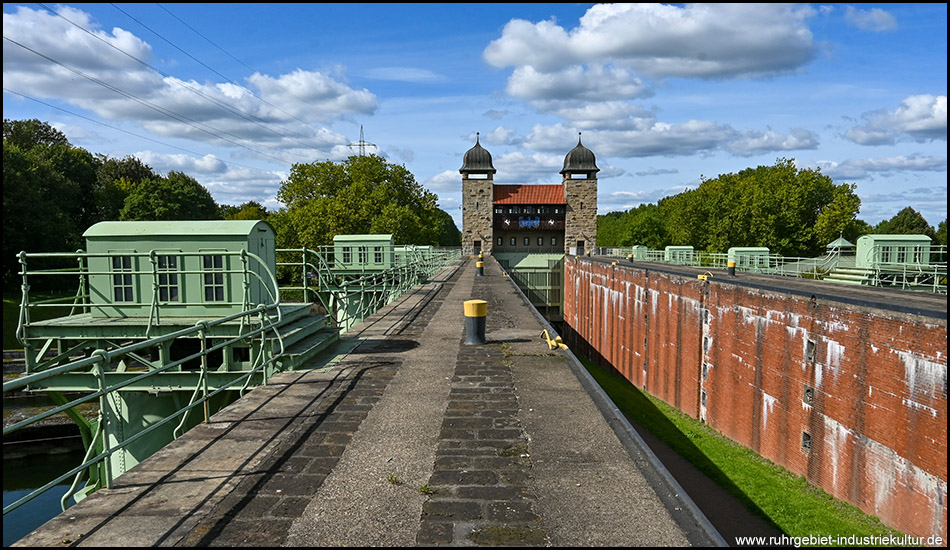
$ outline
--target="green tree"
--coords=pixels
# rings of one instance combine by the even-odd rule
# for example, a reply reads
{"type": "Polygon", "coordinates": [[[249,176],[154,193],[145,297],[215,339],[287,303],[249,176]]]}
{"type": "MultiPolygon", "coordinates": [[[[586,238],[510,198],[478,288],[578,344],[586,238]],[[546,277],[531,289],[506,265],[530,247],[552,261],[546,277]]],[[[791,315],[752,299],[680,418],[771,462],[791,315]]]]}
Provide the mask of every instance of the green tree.
{"type": "Polygon", "coordinates": [[[227,220],[267,220],[270,215],[266,208],[256,201],[249,201],[239,206],[222,205],[220,208],[221,217],[227,220]]]}
{"type": "Polygon", "coordinates": [[[62,132],[54,128],[47,123],[35,119],[19,121],[4,119],[3,124],[3,140],[25,151],[29,150],[38,145],[69,145],[67,138],[62,132]]]}
{"type": "Polygon", "coordinates": [[[880,234],[906,234],[927,235],[933,239],[937,235],[934,229],[919,212],[910,207],[906,207],[900,211],[893,217],[888,220],[881,221],[874,229],[874,232],[880,234]]]}
{"type": "Polygon", "coordinates": [[[436,226],[437,238],[437,244],[441,246],[454,247],[461,246],[461,233],[450,214],[441,209],[437,209],[433,213],[433,222],[436,226]]]}
{"type": "Polygon", "coordinates": [[[942,245],[946,246],[948,244],[947,237],[947,221],[946,219],[939,223],[935,235],[934,239],[936,244],[942,245]]]}
{"type": "Polygon", "coordinates": [[[103,158],[97,174],[98,185],[96,201],[100,209],[101,220],[118,220],[126,198],[135,186],[144,181],[157,179],[160,177],[146,164],[136,157],[128,156],[122,159],[103,158]]]}
{"type": "Polygon", "coordinates": [[[721,175],[714,179],[703,178],[698,188],[662,199],[655,205],[641,205],[620,216],[601,216],[599,222],[605,233],[598,243],[626,246],[642,244],[656,250],[669,245],[687,245],[709,252],[726,252],[730,247],[751,246],[766,246],[774,253],[792,256],[811,256],[823,253],[825,245],[843,234],[855,236],[867,231],[867,225],[855,218],[861,204],[853,184],[836,184],[817,170],[797,169],[792,160],[778,159],[775,165],[751,168],[735,173],[721,175]]]}
{"type": "Polygon", "coordinates": [[[205,220],[221,219],[218,207],[208,190],[198,183],[195,179],[180,172],[172,171],[167,177],[147,180],[133,186],[126,199],[119,218],[124,221],[135,220],[205,220]]]}
{"type": "Polygon", "coordinates": [[[282,228],[278,237],[279,246],[289,248],[306,247],[311,248],[331,244],[334,236],[340,234],[392,234],[395,242],[402,244],[439,245],[446,234],[445,213],[436,206],[436,196],[422,187],[405,167],[388,163],[378,155],[352,156],[341,163],[325,162],[293,165],[286,181],[282,182],[277,198],[287,207],[283,214],[288,218],[276,224],[282,228]]]}
{"type": "Polygon", "coordinates": [[[47,158],[30,151],[24,151],[14,144],[3,141],[3,263],[4,288],[17,284],[19,265],[16,259],[18,252],[57,252],[75,250],[79,245],[77,228],[56,199],[62,195],[68,183],[47,158]]]}

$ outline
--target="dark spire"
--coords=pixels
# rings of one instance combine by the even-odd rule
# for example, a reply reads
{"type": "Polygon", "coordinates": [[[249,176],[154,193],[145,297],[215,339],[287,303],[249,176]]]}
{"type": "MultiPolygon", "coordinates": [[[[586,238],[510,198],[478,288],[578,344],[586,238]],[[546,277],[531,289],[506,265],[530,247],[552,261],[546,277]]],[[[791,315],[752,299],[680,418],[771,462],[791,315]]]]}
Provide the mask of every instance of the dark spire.
{"type": "Polygon", "coordinates": [[[599,171],[596,165],[596,161],[595,156],[592,151],[583,146],[581,140],[581,134],[579,133],[578,142],[577,146],[568,153],[565,158],[563,168],[560,174],[579,173],[595,173],[599,171]]]}
{"type": "Polygon", "coordinates": [[[479,144],[479,132],[476,135],[476,144],[466,152],[463,158],[463,165],[460,169],[461,173],[471,172],[486,173],[494,174],[496,171],[493,167],[491,154],[479,144]]]}

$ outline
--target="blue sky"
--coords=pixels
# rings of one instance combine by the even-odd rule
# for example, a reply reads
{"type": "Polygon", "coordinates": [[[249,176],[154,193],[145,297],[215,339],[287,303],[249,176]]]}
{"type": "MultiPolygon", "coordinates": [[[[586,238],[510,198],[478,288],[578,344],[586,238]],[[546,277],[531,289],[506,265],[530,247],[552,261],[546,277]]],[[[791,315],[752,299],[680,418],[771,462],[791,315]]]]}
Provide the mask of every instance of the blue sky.
{"type": "Polygon", "coordinates": [[[219,203],[237,205],[252,199],[277,209],[276,191],[294,163],[343,159],[357,152],[361,126],[370,151],[408,168],[460,225],[461,159],[476,137],[493,155],[497,183],[557,183],[565,154],[581,139],[598,156],[600,213],[624,210],[697,186],[702,179],[793,158],[800,168],[819,168],[837,183],[855,183],[863,204],[859,217],[873,225],[910,205],[935,225],[947,216],[947,5],[943,4],[209,4],[4,4],[3,118],[40,119],[63,131],[73,144],[111,157],[138,156],[157,172],[184,171],[207,187],[219,203]]]}

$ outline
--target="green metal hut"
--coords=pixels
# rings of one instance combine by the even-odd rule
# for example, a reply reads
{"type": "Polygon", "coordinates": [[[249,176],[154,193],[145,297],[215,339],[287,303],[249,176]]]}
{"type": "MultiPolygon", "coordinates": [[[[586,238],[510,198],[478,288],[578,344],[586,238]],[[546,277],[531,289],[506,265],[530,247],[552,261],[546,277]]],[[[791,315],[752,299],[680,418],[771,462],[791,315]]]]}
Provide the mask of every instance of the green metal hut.
{"type": "Polygon", "coordinates": [[[691,246],[667,246],[664,250],[664,261],[668,263],[682,265],[688,265],[693,262],[694,252],[694,248],[691,246]]]}
{"type": "Polygon", "coordinates": [[[99,222],[84,233],[87,245],[91,314],[95,317],[149,317],[159,310],[162,317],[220,317],[248,310],[261,304],[271,304],[277,301],[275,274],[275,232],[267,222],[257,220],[235,221],[173,221],[99,222]]]}
{"type": "Polygon", "coordinates": [[[393,236],[389,234],[370,234],[368,235],[338,235],[334,237],[334,269],[342,271],[384,271],[392,268],[394,264],[394,255],[393,236]]]}
{"type": "Polygon", "coordinates": [[[881,269],[893,268],[903,265],[929,265],[930,260],[931,238],[925,235],[868,234],[860,237],[857,241],[855,256],[855,264],[858,268],[881,269]]]}
{"type": "Polygon", "coordinates": [[[742,270],[760,272],[769,269],[769,260],[770,250],[766,247],[730,247],[727,252],[727,258],[728,262],[735,262],[735,267],[742,270]]]}

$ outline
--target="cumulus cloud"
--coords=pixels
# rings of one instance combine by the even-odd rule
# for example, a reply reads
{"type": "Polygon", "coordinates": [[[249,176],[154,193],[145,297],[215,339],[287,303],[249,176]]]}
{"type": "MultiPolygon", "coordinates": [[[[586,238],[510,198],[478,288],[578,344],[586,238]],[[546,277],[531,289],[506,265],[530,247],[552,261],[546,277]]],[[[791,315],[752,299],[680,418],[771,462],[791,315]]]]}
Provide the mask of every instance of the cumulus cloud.
{"type": "Polygon", "coordinates": [[[512,19],[505,27],[500,38],[490,43],[483,54],[487,62],[496,67],[531,67],[538,72],[554,73],[576,65],[613,63],[646,75],[712,78],[771,75],[796,70],[811,60],[816,53],[810,30],[805,23],[816,12],[808,6],[793,4],[693,4],[681,6],[654,4],[598,4],[589,9],[576,28],[568,30],[551,21],[533,22],[512,19]]]}
{"type": "Polygon", "coordinates": [[[597,65],[589,68],[574,66],[551,72],[542,72],[530,66],[522,66],[515,69],[508,81],[507,92],[514,97],[535,100],[568,99],[590,101],[599,101],[619,99],[631,99],[649,97],[653,92],[639,79],[635,77],[631,71],[619,68],[597,65]]]}
{"type": "Polygon", "coordinates": [[[806,23],[816,12],[808,6],[781,4],[692,4],[679,6],[655,4],[599,4],[590,8],[574,28],[566,28],[552,20],[534,23],[515,19],[506,25],[500,37],[489,44],[482,56],[495,67],[514,67],[505,88],[510,96],[525,100],[539,112],[559,117],[564,123],[534,128],[523,144],[530,149],[547,152],[558,151],[581,130],[600,153],[612,156],[689,155],[720,150],[743,156],[816,148],[818,140],[815,133],[797,128],[788,132],[737,130],[723,123],[700,120],[670,123],[657,120],[657,110],[636,105],[634,101],[654,96],[655,88],[642,79],[676,77],[712,79],[772,76],[798,70],[814,57],[816,48],[806,23]]]}
{"type": "Polygon", "coordinates": [[[920,142],[947,139],[947,96],[924,95],[909,96],[893,111],[881,110],[863,114],[864,124],[852,128],[845,133],[846,139],[862,145],[877,145],[892,144],[905,137],[920,142]]]}
{"type": "Polygon", "coordinates": [[[223,82],[198,83],[164,75],[149,66],[153,54],[149,44],[123,29],[101,30],[89,15],[75,8],[58,6],[59,17],[48,12],[21,7],[3,16],[3,35],[10,40],[3,48],[4,86],[23,95],[63,101],[94,113],[103,119],[138,123],[163,136],[187,138],[213,144],[243,147],[254,154],[265,154],[268,147],[287,146],[318,150],[340,145],[342,138],[315,124],[326,124],[352,114],[371,114],[379,107],[377,97],[366,89],[353,89],[332,75],[314,71],[297,70],[285,75],[273,76],[257,73],[248,77],[246,85],[223,82]],[[256,143],[256,148],[247,147],[246,142],[256,143]]]}

